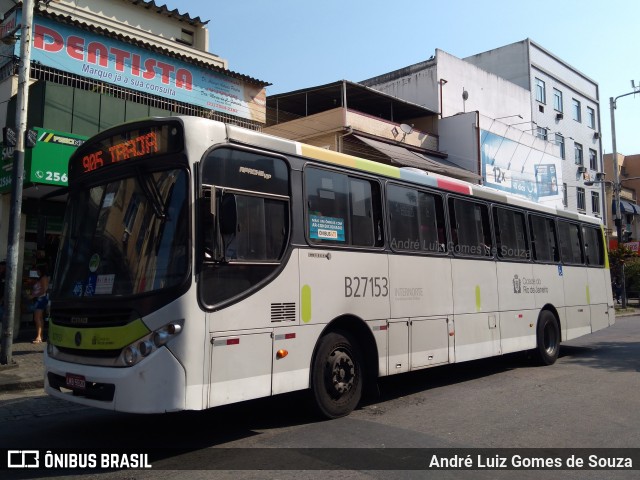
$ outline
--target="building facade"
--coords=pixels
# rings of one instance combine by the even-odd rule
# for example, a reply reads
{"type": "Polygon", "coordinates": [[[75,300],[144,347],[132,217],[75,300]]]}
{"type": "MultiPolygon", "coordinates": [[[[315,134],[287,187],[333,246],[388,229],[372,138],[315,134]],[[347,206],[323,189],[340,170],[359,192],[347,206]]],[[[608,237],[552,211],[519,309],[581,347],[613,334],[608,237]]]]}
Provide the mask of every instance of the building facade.
{"type": "Polygon", "coordinates": [[[434,172],[477,183],[479,179],[475,169],[469,170],[450,162],[447,154],[440,151],[439,138],[436,132],[438,119],[436,112],[424,107],[380,92],[357,83],[345,80],[267,97],[267,126],[263,132],[382,163],[434,172]]]}
{"type": "MultiPolygon", "coordinates": [[[[146,0],[59,0],[55,2],[37,2],[32,28],[31,65],[27,127],[37,132],[38,140],[35,147],[26,151],[18,271],[22,300],[28,299],[29,275],[36,264],[54,267],[62,218],[65,209],[64,196],[52,197],[53,192],[66,184],[68,158],[86,138],[119,123],[146,117],[182,114],[208,117],[260,131],[266,120],[266,82],[229,70],[227,61],[209,52],[208,22],[146,0]]],[[[4,14],[0,32],[0,127],[16,127],[17,65],[19,61],[22,3],[0,0],[0,8],[4,14]]],[[[13,150],[10,146],[2,145],[3,158],[0,173],[0,252],[7,252],[13,150]]],[[[17,320],[26,312],[24,302],[18,301],[17,320]]]]}
{"type": "Polygon", "coordinates": [[[360,83],[382,92],[432,109],[437,112],[439,118],[436,126],[441,151],[446,152],[448,160],[460,167],[480,174],[484,185],[545,204],[562,208],[562,196],[559,187],[562,183],[562,164],[559,147],[548,139],[537,136],[531,115],[530,92],[521,86],[438,49],[434,56],[427,61],[365,80],[360,83]]]}
{"type": "Polygon", "coordinates": [[[516,84],[529,92],[529,107],[527,114],[532,120],[532,130],[541,138],[557,144],[562,159],[563,201],[567,209],[600,217],[604,216],[604,186],[601,182],[588,186],[584,183],[593,181],[598,173],[603,171],[600,131],[600,103],[598,83],[530,39],[521,41],[468,57],[463,60],[516,84]]]}

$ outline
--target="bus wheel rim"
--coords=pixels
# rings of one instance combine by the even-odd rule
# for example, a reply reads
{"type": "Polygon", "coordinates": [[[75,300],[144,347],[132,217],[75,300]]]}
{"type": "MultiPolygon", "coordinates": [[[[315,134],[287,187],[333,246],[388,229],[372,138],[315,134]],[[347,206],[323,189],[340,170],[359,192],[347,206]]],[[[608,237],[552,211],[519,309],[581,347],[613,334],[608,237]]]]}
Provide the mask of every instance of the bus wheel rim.
{"type": "Polygon", "coordinates": [[[327,360],[328,374],[328,386],[335,397],[339,397],[347,393],[353,386],[355,379],[355,365],[350,355],[346,352],[342,350],[334,350],[329,356],[327,360]]]}

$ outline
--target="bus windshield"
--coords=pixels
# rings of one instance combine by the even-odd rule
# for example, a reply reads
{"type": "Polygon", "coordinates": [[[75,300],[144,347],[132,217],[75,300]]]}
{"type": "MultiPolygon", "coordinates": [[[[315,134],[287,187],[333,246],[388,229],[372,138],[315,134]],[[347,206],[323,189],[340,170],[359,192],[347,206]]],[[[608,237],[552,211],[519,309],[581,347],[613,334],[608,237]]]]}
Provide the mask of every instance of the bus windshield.
{"type": "Polygon", "coordinates": [[[53,296],[56,300],[98,296],[128,296],[176,286],[183,282],[189,270],[188,243],[188,176],[186,170],[171,169],[149,173],[135,170],[132,176],[84,189],[77,189],[70,192],[64,224],[58,263],[53,281],[53,296]]]}

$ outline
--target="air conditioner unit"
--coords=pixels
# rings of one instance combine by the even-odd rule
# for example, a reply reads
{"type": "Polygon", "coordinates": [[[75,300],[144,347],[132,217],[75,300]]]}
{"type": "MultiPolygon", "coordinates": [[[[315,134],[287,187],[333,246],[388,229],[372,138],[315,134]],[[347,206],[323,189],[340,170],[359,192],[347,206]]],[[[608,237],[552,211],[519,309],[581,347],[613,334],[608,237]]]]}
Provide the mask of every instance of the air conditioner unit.
{"type": "Polygon", "coordinates": [[[595,176],[596,180],[601,182],[605,180],[605,178],[606,174],[603,172],[597,172],[595,176]]]}
{"type": "Polygon", "coordinates": [[[600,137],[600,133],[598,132],[594,132],[593,137],[595,139],[599,139],[600,137]]]}
{"type": "Polygon", "coordinates": [[[564,113],[558,112],[560,113],[556,113],[556,119],[558,120],[562,119],[564,115],[562,114],[564,113]]]}
{"type": "Polygon", "coordinates": [[[584,166],[579,166],[577,170],[578,173],[585,173],[587,172],[587,168],[584,166]]]}

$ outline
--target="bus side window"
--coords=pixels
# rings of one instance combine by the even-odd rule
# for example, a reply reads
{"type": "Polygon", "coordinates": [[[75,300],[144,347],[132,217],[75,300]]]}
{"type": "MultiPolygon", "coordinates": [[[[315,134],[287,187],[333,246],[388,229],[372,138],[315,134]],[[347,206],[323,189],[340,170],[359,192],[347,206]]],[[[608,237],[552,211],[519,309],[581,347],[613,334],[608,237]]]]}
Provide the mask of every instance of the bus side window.
{"type": "Polygon", "coordinates": [[[449,211],[453,244],[456,248],[456,253],[463,256],[476,256],[489,257],[493,256],[493,248],[488,208],[486,204],[457,198],[449,198],[449,211]]]}
{"type": "Polygon", "coordinates": [[[371,185],[368,181],[364,181],[359,179],[350,179],[350,204],[352,239],[353,245],[370,246],[374,246],[375,228],[373,221],[371,185]]]}
{"type": "Polygon", "coordinates": [[[312,243],[339,245],[351,245],[365,247],[381,246],[383,242],[382,213],[380,188],[378,182],[350,176],[343,173],[308,166],[304,173],[307,209],[306,216],[306,228],[308,237],[312,243]]]}
{"type": "Polygon", "coordinates": [[[564,263],[575,264],[580,264],[584,263],[584,254],[582,248],[582,237],[579,225],[562,220],[558,221],[560,242],[562,256],[562,260],[564,263]]]}
{"type": "Polygon", "coordinates": [[[551,262],[558,263],[560,260],[556,230],[554,221],[549,218],[542,217],[535,215],[530,215],[529,219],[534,259],[541,262],[551,262]]]}

